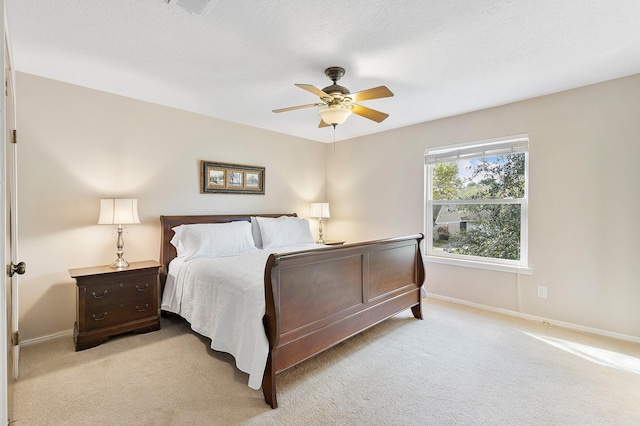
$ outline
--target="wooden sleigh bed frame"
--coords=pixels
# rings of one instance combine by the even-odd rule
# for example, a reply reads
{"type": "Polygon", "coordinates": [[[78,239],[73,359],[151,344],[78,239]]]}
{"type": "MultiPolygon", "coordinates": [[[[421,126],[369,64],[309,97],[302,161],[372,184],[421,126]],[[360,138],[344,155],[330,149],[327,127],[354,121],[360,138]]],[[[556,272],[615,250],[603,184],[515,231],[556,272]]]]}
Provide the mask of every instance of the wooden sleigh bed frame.
{"type": "MultiPolygon", "coordinates": [[[[419,245],[424,235],[417,235],[344,245],[286,254],[271,254],[267,260],[264,276],[266,311],[263,321],[269,344],[269,352],[262,385],[265,401],[273,408],[277,408],[276,387],[279,373],[347,339],[410,307],[415,318],[422,319],[421,290],[425,277],[425,272],[419,245]]],[[[283,215],[296,216],[296,214],[260,214],[256,215],[225,215],[161,216],[161,283],[164,288],[169,262],[176,257],[176,249],[170,242],[174,233],[171,228],[184,224],[219,223],[242,220],[249,221],[251,216],[278,217],[283,215]]]]}

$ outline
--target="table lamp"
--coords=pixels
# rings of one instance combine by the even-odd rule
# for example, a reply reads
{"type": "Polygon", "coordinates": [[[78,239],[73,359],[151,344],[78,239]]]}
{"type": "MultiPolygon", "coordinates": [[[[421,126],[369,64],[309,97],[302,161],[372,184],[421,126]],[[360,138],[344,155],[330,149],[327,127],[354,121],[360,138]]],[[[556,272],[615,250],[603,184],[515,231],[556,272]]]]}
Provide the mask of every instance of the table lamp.
{"type": "Polygon", "coordinates": [[[314,218],[318,218],[319,224],[319,238],[317,242],[319,244],[323,244],[326,242],[323,240],[322,219],[325,218],[329,218],[330,216],[329,203],[311,203],[311,212],[310,216],[314,218]]]}
{"type": "Polygon", "coordinates": [[[113,268],[122,269],[126,268],[130,265],[123,257],[124,252],[123,225],[140,223],[137,208],[137,199],[101,199],[101,203],[100,214],[98,224],[104,224],[117,225],[117,230],[118,234],[117,241],[117,260],[109,266],[113,268]]]}

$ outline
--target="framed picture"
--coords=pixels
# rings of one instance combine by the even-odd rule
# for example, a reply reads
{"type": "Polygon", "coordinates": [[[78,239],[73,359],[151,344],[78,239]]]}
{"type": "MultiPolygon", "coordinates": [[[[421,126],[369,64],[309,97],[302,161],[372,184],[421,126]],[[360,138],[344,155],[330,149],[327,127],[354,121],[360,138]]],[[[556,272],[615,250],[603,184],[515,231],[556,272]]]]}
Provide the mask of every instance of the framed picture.
{"type": "Polygon", "coordinates": [[[222,163],[207,161],[202,160],[200,168],[201,182],[201,193],[223,193],[246,194],[265,194],[265,167],[222,163]]]}

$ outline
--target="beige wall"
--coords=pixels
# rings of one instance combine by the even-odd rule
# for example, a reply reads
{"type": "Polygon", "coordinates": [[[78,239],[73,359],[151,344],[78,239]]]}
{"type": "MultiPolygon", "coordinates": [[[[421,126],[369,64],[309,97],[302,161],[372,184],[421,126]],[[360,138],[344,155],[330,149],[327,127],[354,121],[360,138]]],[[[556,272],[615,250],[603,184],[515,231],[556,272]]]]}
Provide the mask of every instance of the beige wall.
{"type": "Polygon", "coordinates": [[[241,213],[296,212],[306,218],[310,201],[322,201],[325,197],[325,144],[283,135],[29,75],[17,73],[17,97],[19,144],[19,258],[28,264],[28,273],[20,278],[20,333],[25,340],[72,329],[75,318],[75,288],[67,269],[111,263],[115,259],[116,233],[111,227],[97,224],[100,197],[135,197],[139,199],[139,212],[142,224],[127,227],[125,237],[125,258],[130,261],[159,258],[159,216],[165,214],[241,213]],[[199,160],[207,160],[266,166],[266,195],[199,194],[199,160]]]}
{"type": "Polygon", "coordinates": [[[640,75],[499,107],[327,145],[291,137],[18,73],[18,125],[20,137],[20,258],[29,264],[29,273],[21,279],[20,330],[25,340],[70,329],[75,318],[74,287],[66,269],[112,262],[115,250],[115,232],[97,224],[98,198],[113,196],[139,197],[142,224],[126,229],[126,259],[158,259],[159,214],[297,211],[306,217],[309,202],[329,198],[333,217],[323,224],[326,239],[362,240],[423,232],[423,156],[425,148],[528,132],[530,137],[530,197],[529,260],[534,273],[528,276],[427,263],[427,290],[433,294],[640,338],[640,281],[634,267],[639,250],[640,232],[635,218],[640,210],[639,167],[640,149],[640,75]],[[266,196],[199,195],[197,166],[200,159],[267,166],[267,192],[266,196]],[[537,285],[548,286],[548,299],[537,298],[537,285]]]}
{"type": "Polygon", "coordinates": [[[640,74],[625,78],[508,105],[421,124],[340,143],[327,149],[329,195],[333,217],[329,222],[328,238],[354,240],[384,237],[423,231],[423,155],[426,148],[529,132],[530,141],[529,261],[534,273],[530,276],[427,263],[427,291],[441,296],[630,336],[640,337],[640,277],[637,266],[640,249],[640,227],[637,219],[640,208],[640,74]],[[548,288],[548,299],[536,297],[539,284],[548,288]]]}

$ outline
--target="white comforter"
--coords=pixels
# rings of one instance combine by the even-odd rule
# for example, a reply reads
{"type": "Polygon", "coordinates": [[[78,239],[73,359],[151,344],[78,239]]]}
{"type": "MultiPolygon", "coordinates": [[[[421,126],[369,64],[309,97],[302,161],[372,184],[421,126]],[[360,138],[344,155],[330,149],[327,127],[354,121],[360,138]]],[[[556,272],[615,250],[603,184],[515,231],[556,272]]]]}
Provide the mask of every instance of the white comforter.
{"type": "MultiPolygon", "coordinates": [[[[268,354],[268,342],[264,329],[262,320],[265,313],[264,274],[267,257],[275,251],[258,250],[258,251],[236,256],[213,258],[201,258],[187,261],[177,258],[171,262],[161,304],[163,310],[178,314],[188,321],[194,331],[211,339],[211,349],[229,353],[234,356],[238,369],[249,374],[249,386],[254,389],[260,389],[268,354]]],[[[323,247],[315,243],[301,246],[279,248],[276,252],[281,253],[323,247]]]]}

